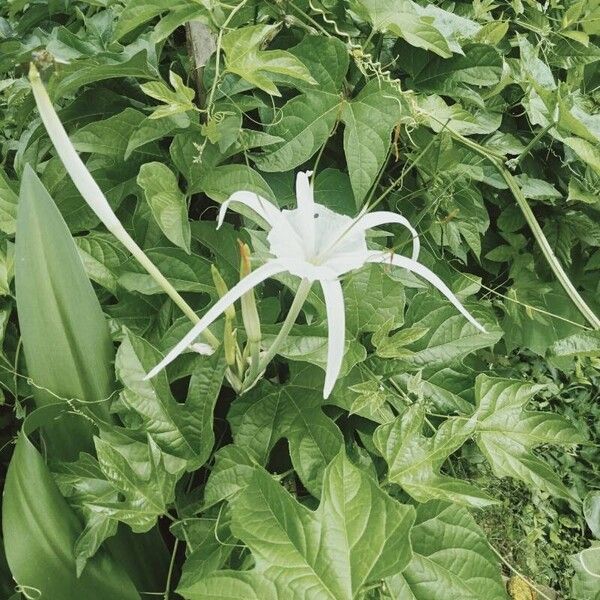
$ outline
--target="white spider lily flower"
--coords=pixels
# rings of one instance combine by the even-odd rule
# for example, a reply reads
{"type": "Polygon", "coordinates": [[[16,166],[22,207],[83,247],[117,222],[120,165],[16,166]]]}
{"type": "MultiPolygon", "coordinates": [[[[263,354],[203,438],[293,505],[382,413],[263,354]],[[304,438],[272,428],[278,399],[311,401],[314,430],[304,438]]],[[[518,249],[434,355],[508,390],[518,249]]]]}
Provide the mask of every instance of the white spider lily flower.
{"type": "Polygon", "coordinates": [[[267,238],[272,256],[267,262],[244,278],[218,301],[146,377],[151,378],[189,347],[198,335],[224,312],[226,308],[259,283],[279,273],[286,272],[312,282],[319,281],[325,298],[328,326],[328,344],[326,374],[323,394],[326,399],[332,390],[341,368],[344,353],[345,333],[345,306],[339,277],[368,263],[386,263],[412,271],[436,287],[468,321],[481,331],[485,331],[438,276],[417,261],[419,250],[418,234],[406,218],[394,213],[383,211],[364,214],[355,219],[335,212],[324,206],[314,202],[313,193],[309,180],[311,172],[299,172],[296,181],[297,208],[293,210],[281,210],[267,200],[249,191],[235,192],[221,207],[217,223],[220,228],[229,205],[237,203],[244,205],[259,216],[270,228],[267,238]],[[403,225],[409,230],[413,238],[412,258],[408,258],[383,251],[372,251],[367,248],[366,231],[376,226],[393,223],[403,225]]]}

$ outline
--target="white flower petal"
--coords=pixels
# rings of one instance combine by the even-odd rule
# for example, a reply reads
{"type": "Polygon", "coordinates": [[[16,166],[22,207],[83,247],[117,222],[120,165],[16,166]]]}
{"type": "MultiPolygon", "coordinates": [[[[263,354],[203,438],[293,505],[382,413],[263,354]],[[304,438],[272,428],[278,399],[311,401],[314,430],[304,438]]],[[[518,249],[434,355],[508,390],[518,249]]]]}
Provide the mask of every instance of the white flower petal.
{"type": "Polygon", "coordinates": [[[124,230],[122,225],[111,208],[106,198],[77,153],[56,113],[36,68],[32,62],[29,75],[31,86],[40,116],[53,145],[71,179],[83,198],[108,229],[120,238],[124,230]]]}
{"type": "Polygon", "coordinates": [[[328,346],[326,372],[323,395],[324,399],[328,398],[339,375],[344,355],[345,335],[345,309],[342,288],[340,282],[336,280],[332,281],[326,281],[324,280],[320,282],[323,290],[326,306],[328,326],[328,346]]]}
{"type": "Polygon", "coordinates": [[[398,214],[388,211],[377,211],[372,213],[368,213],[358,218],[354,227],[360,228],[364,231],[381,225],[393,223],[402,225],[410,231],[413,239],[413,243],[412,260],[417,260],[420,250],[420,242],[417,232],[409,221],[404,217],[398,214]]]}
{"type": "Polygon", "coordinates": [[[486,334],[486,331],[466,309],[443,281],[434,273],[422,264],[403,256],[384,252],[375,251],[367,253],[365,257],[365,262],[392,264],[399,267],[404,268],[417,274],[430,283],[440,291],[469,322],[482,332],[486,334]]]}
{"type": "Polygon", "coordinates": [[[151,370],[144,379],[148,379],[153,377],[170,363],[189,347],[200,334],[224,312],[226,308],[238,300],[241,296],[266,279],[278,273],[285,271],[286,267],[280,261],[270,261],[260,267],[245,277],[235,286],[219,299],[200,320],[169,352],[162,361],[151,370]]]}
{"type": "Polygon", "coordinates": [[[272,228],[282,221],[282,216],[280,210],[271,202],[263,198],[257,194],[249,191],[239,191],[232,194],[220,207],[218,218],[217,228],[221,227],[226,213],[231,203],[240,203],[251,209],[255,213],[272,228]]]}
{"type": "Polygon", "coordinates": [[[337,273],[326,265],[317,265],[301,260],[283,258],[278,261],[285,265],[286,269],[290,274],[307,279],[310,281],[335,280],[337,279],[337,273]]]}
{"type": "Polygon", "coordinates": [[[310,254],[314,251],[315,233],[314,216],[315,218],[315,208],[313,190],[310,182],[311,170],[304,172],[298,172],[296,179],[296,187],[297,207],[301,218],[303,238],[303,242],[310,254]]]}
{"type": "Polygon", "coordinates": [[[212,355],[215,351],[213,347],[209,344],[204,343],[200,342],[195,342],[188,347],[193,351],[201,355],[212,355]]]}

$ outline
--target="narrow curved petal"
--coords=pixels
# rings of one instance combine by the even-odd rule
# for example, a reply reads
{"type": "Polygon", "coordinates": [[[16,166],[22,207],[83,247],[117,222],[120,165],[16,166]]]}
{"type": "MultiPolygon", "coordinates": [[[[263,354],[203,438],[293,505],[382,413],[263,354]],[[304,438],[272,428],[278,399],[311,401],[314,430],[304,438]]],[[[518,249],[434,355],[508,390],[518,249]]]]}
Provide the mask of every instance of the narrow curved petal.
{"type": "Polygon", "coordinates": [[[442,280],[434,273],[429,269],[420,263],[406,257],[396,254],[377,252],[368,252],[365,258],[365,262],[391,264],[411,271],[425,279],[440,291],[469,322],[482,332],[486,334],[486,331],[470,313],[465,308],[454,294],[442,280]]]}
{"type": "Polygon", "coordinates": [[[220,207],[218,218],[217,229],[221,227],[226,213],[231,203],[239,203],[244,205],[249,208],[260,217],[272,228],[283,219],[280,210],[271,202],[263,198],[257,194],[249,191],[239,191],[232,194],[220,207]]]}
{"type": "Polygon", "coordinates": [[[54,108],[35,66],[31,63],[29,77],[32,90],[40,116],[53,145],[71,179],[83,198],[109,231],[121,233],[123,228],[103,193],[91,175],[72,144],[54,108]]]}
{"type": "Polygon", "coordinates": [[[375,211],[377,212],[367,213],[360,217],[354,226],[364,231],[379,226],[392,223],[402,225],[408,229],[412,236],[413,241],[412,260],[417,261],[420,250],[420,243],[417,231],[405,217],[390,211],[375,211]]]}
{"type": "Polygon", "coordinates": [[[331,281],[321,280],[321,284],[324,294],[328,324],[328,345],[326,372],[323,395],[326,400],[331,392],[339,375],[344,355],[345,335],[345,309],[342,288],[340,282],[336,280],[331,281]]]}
{"type": "Polygon", "coordinates": [[[311,170],[304,172],[298,172],[296,179],[296,187],[297,207],[301,216],[302,226],[302,231],[306,238],[304,242],[311,251],[314,249],[315,235],[315,227],[314,223],[315,213],[315,208],[313,190],[310,182],[311,170]]]}
{"type": "Polygon", "coordinates": [[[278,273],[285,271],[286,267],[281,263],[277,261],[270,261],[249,274],[217,301],[192,329],[172,348],[161,362],[157,365],[146,375],[145,379],[152,378],[176,358],[190,346],[198,336],[224,312],[226,308],[238,300],[241,296],[266,279],[278,273]]]}

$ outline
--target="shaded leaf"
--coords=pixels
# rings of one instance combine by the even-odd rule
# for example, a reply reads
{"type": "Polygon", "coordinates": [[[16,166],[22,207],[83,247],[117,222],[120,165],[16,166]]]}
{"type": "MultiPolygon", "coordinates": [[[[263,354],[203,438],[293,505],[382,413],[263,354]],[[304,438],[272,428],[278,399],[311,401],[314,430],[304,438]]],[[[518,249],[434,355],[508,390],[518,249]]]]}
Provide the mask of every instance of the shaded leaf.
{"type": "Polygon", "coordinates": [[[579,432],[563,417],[554,413],[526,411],[525,406],[529,401],[543,386],[508,379],[492,378],[482,374],[476,378],[475,391],[477,406],[475,416],[477,420],[476,439],[478,445],[490,463],[495,475],[499,477],[510,476],[560,497],[568,499],[573,497],[560,479],[547,464],[530,451],[541,444],[575,444],[584,441],[584,436],[579,432]]]}
{"type": "Polygon", "coordinates": [[[177,179],[171,170],[163,164],[156,162],[143,164],[137,178],[138,185],[143,189],[144,195],[154,217],[160,228],[168,239],[176,245],[182,248],[189,254],[190,252],[191,234],[188,216],[186,198],[179,188],[177,179]]]}
{"type": "Polygon", "coordinates": [[[480,508],[495,502],[491,498],[474,486],[455,478],[440,474],[440,468],[447,458],[465,443],[474,432],[475,421],[462,418],[450,418],[443,423],[432,437],[425,437],[422,432],[425,420],[425,412],[419,405],[413,405],[401,416],[396,418],[393,422],[382,425],[375,431],[373,439],[375,445],[388,464],[388,480],[399,485],[419,503],[434,499],[447,500],[480,508]]]}
{"type": "Polygon", "coordinates": [[[272,95],[280,96],[280,93],[273,81],[272,74],[284,75],[292,79],[311,84],[316,83],[307,67],[291,53],[281,50],[260,50],[261,45],[276,32],[278,25],[256,25],[229,31],[222,39],[222,47],[225,53],[225,62],[227,70],[238,75],[250,83],[272,95]]]}
{"type": "Polygon", "coordinates": [[[440,501],[432,501],[417,507],[417,518],[410,535],[414,553],[413,558],[401,576],[393,578],[388,584],[395,597],[410,600],[508,600],[501,576],[500,564],[489,547],[486,537],[467,510],[461,507],[440,501]]]}

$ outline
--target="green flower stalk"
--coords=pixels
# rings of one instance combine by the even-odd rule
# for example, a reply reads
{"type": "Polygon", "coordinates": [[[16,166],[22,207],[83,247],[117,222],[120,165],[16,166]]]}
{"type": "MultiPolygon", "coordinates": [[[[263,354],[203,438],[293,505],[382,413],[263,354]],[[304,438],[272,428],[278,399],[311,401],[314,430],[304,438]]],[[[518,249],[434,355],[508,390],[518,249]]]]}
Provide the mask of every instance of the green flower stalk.
{"type": "MultiPolygon", "coordinates": [[[[199,323],[199,318],[193,310],[152,262],[126,230],[112,209],[105,196],[81,159],[70,140],[54,108],[35,65],[30,63],[29,78],[32,90],[40,116],[52,143],[66,170],[73,182],[85,201],[105,226],[130,252],[172,300],[193,323],[199,323]]],[[[219,345],[217,338],[209,331],[205,330],[203,334],[204,338],[213,348],[219,345]]]]}

